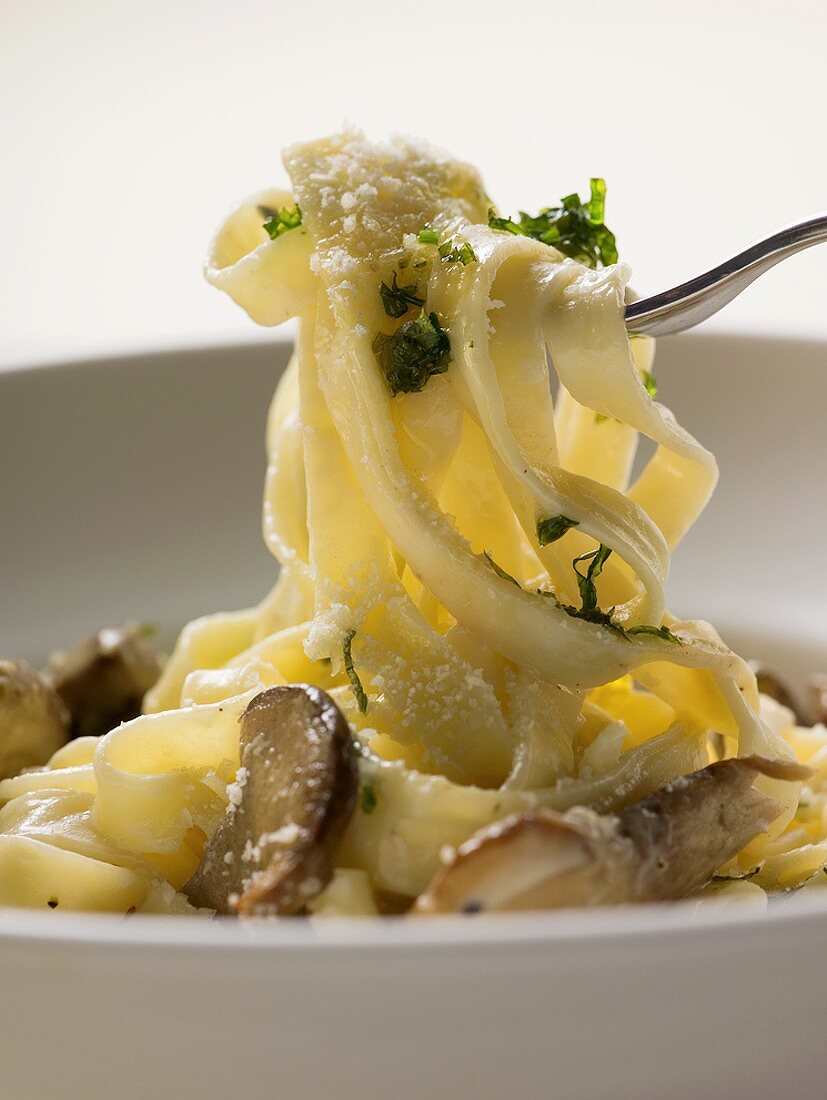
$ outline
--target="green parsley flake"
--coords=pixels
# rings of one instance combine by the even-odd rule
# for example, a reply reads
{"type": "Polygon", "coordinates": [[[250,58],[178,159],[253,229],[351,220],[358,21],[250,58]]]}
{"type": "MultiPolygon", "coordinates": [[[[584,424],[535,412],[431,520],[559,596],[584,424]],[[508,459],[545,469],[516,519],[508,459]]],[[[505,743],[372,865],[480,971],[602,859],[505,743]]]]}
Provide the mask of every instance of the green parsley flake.
{"type": "Polygon", "coordinates": [[[639,635],[649,635],[660,638],[674,644],[681,645],[680,639],[665,626],[656,627],[649,625],[641,625],[625,629],[625,633],[630,636],[639,635]]]}
{"type": "Polygon", "coordinates": [[[597,600],[596,579],[602,572],[603,566],[613,551],[601,543],[597,549],[581,555],[574,559],[572,564],[578,579],[578,586],[582,603],[581,611],[588,612],[599,610],[597,600]],[[586,574],[582,574],[577,567],[581,562],[589,562],[586,574]]]}
{"type": "Polygon", "coordinates": [[[761,869],[761,864],[750,871],[741,874],[721,875],[713,875],[710,882],[724,882],[746,881],[758,875],[761,869]]]}
{"type": "Polygon", "coordinates": [[[356,634],[356,630],[350,629],[345,635],[343,641],[343,650],[344,666],[360,712],[365,713],[368,708],[368,699],[358,675],[355,670],[352,654],[352,643],[356,634]]]}
{"type": "Polygon", "coordinates": [[[593,268],[617,262],[618,256],[615,238],[604,222],[606,185],[602,178],[592,178],[590,182],[590,199],[584,203],[576,193],[561,198],[559,206],[544,208],[535,217],[520,211],[518,221],[498,216],[493,209],[489,210],[488,223],[493,229],[518,235],[524,235],[552,246],[565,255],[593,268]]]}
{"type": "Polygon", "coordinates": [[[540,546],[544,546],[557,541],[571,528],[579,525],[579,522],[561,514],[537,521],[537,535],[540,546]]]}
{"type": "Polygon", "coordinates": [[[496,574],[502,579],[508,581],[519,588],[521,588],[520,583],[511,575],[500,566],[487,551],[484,551],[484,555],[496,574]]]}
{"type": "Polygon", "coordinates": [[[497,215],[495,210],[492,206],[488,212],[488,223],[490,228],[504,232],[508,232],[514,235],[527,235],[521,225],[509,218],[503,217],[497,215]]]}
{"type": "Polygon", "coordinates": [[[454,245],[452,240],[439,245],[438,252],[443,262],[448,263],[461,263],[464,267],[478,259],[471,245],[467,241],[459,245],[454,245]]]}
{"type": "Polygon", "coordinates": [[[559,605],[570,615],[605,626],[621,634],[626,638],[638,635],[650,635],[680,646],[680,640],[665,626],[642,625],[629,628],[622,627],[613,620],[614,607],[608,613],[599,608],[597,600],[596,580],[602,572],[605,563],[613,552],[601,542],[597,550],[591,551],[574,559],[572,564],[577,576],[582,605],[579,610],[566,605],[559,605]],[[578,564],[586,561],[590,563],[584,576],[578,568],[578,564]]]}
{"type": "Polygon", "coordinates": [[[390,287],[383,281],[380,286],[380,293],[385,313],[389,316],[396,319],[401,318],[412,306],[423,307],[425,299],[417,295],[418,288],[416,284],[399,287],[397,283],[397,275],[394,271],[390,287]]]}
{"type": "Polygon", "coordinates": [[[440,243],[440,233],[429,226],[425,226],[419,231],[418,240],[422,244],[438,245],[438,253],[443,263],[459,263],[465,266],[477,260],[473,247],[467,241],[456,245],[453,238],[440,243]]]}
{"type": "Polygon", "coordinates": [[[374,785],[370,783],[365,783],[361,785],[360,794],[360,805],[363,812],[369,814],[375,810],[378,800],[374,785]]]}
{"type": "Polygon", "coordinates": [[[263,227],[272,241],[302,224],[302,215],[298,203],[293,207],[285,207],[279,210],[272,211],[265,207],[258,208],[266,217],[263,227]]]}
{"type": "MultiPolygon", "coordinates": [[[[596,581],[612,551],[601,543],[599,548],[574,558],[572,565],[577,575],[582,604],[581,608],[562,603],[553,591],[542,589],[534,589],[535,594],[554,601],[555,605],[569,616],[607,628],[626,639],[636,635],[650,635],[681,646],[680,639],[664,626],[658,627],[647,625],[625,628],[613,620],[614,608],[607,612],[602,610],[597,603],[596,581]],[[590,562],[586,572],[582,574],[576,566],[585,561],[590,562]]],[[[484,556],[497,575],[523,590],[519,582],[499,565],[488,552],[484,550],[484,556]]],[[[570,526],[577,525],[573,521],[567,520],[570,526]]],[[[567,517],[552,517],[552,519],[567,519],[567,517]]]]}
{"type": "Polygon", "coordinates": [[[431,376],[446,372],[451,361],[449,337],[441,325],[437,314],[423,309],[417,317],[406,322],[391,335],[377,334],[372,346],[390,387],[392,394],[418,392],[422,390],[431,376]]]}

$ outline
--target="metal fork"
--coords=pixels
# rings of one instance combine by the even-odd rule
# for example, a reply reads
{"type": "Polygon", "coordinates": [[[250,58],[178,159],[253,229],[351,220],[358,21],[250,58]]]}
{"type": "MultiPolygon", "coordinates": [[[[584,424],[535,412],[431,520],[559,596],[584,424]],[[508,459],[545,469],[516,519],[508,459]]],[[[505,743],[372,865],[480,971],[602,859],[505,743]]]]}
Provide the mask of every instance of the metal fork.
{"type": "Polygon", "coordinates": [[[754,244],[742,252],[707,272],[664,292],[628,304],[624,313],[628,330],[655,336],[679,332],[697,325],[719,311],[763,273],[791,255],[817,244],[827,242],[827,214],[822,214],[784,229],[754,244]]]}

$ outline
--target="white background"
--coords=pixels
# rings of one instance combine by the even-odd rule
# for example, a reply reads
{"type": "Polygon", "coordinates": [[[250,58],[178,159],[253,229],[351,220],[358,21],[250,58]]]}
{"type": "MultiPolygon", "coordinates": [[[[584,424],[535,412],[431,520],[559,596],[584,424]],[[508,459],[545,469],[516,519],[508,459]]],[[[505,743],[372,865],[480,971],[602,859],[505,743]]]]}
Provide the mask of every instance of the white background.
{"type": "MultiPolygon", "coordinates": [[[[209,235],[231,202],[283,176],[278,153],[283,144],[332,131],[345,119],[378,136],[397,130],[426,136],[481,166],[490,192],[503,210],[545,206],[599,174],[608,178],[608,220],[644,294],[681,281],[783,224],[827,208],[827,3],[821,0],[670,3],[666,0],[564,2],[412,0],[355,1],[211,0],[0,0],[0,363],[173,342],[257,337],[246,317],[201,281],[200,265],[209,235]]],[[[716,326],[827,335],[827,247],[789,261],[731,306],[716,326]]]]}

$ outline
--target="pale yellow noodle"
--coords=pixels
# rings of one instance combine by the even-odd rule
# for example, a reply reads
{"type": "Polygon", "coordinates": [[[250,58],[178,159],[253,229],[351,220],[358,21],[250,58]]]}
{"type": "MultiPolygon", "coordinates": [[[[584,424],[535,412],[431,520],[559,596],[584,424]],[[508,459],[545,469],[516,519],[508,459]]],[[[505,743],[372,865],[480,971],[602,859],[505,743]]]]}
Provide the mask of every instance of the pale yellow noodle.
{"type": "Polygon", "coordinates": [[[310,907],[315,914],[373,913],[375,887],[413,897],[440,866],[440,853],[508,812],[542,806],[616,808],[708,763],[708,732],[724,733],[730,753],[801,757],[816,766],[808,810],[798,807],[798,785],[764,781],[786,811],[739,859],[765,861],[765,885],[784,886],[819,871],[827,842],[827,733],[796,730],[788,716],[760,709],[754,675],[706,623],[674,621],[664,608],[671,552],[703,509],[718,476],[715,460],[646,390],[642,377],[652,370],[653,342],[626,336],[623,311],[628,270],[623,264],[592,271],[538,241],[489,228],[487,195],[475,170],[427,147],[401,140],[378,146],[347,131],[285,152],[292,190],[264,190],[235,208],[212,242],[206,275],[262,325],[300,318],[301,334],[269,410],[263,533],[282,573],[256,608],[208,615],[185,627],[160,681],[147,697],[145,714],[99,740],[83,739],[58,752],[48,766],[0,784],[0,903],[109,910],[190,911],[180,891],[225,810],[238,765],[238,716],[257,691],[285,681],[318,683],[340,704],[362,745],[361,783],[372,788],[373,802],[360,801],[342,846],[334,880],[310,907]],[[394,277],[426,301],[450,339],[450,366],[417,392],[392,395],[373,348],[377,334],[392,335],[403,322],[386,314],[378,289],[394,277]],[[633,635],[567,612],[580,601],[572,559],[602,543],[613,552],[596,587],[601,607],[625,627],[668,625],[680,643],[646,633],[633,635]],[[449,263],[417,235],[424,226],[474,249],[472,263],[449,263]],[[265,217],[298,202],[303,222],[272,241],[263,228],[265,217]],[[578,522],[560,541],[541,547],[536,522],[561,514],[578,522]],[[343,643],[346,635],[369,706],[360,712],[344,668],[343,643]],[[639,432],[655,443],[653,455],[630,485],[639,432]],[[559,383],[553,399],[548,355],[559,383]]]}

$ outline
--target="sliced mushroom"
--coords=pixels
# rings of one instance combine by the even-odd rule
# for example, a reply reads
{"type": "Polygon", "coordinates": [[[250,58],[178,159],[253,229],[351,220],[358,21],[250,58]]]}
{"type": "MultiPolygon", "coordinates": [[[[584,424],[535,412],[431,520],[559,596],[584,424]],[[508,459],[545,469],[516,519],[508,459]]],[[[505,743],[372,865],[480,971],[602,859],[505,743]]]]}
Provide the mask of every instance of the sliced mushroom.
{"type": "Polygon", "coordinates": [[[44,673],[71,713],[71,737],[104,735],[122,722],[130,720],[140,714],[144,694],[156,683],[161,671],[161,663],[158,655],[148,643],[141,628],[134,623],[118,628],[104,628],[66,652],[53,655],[44,673]]]}
{"type": "Polygon", "coordinates": [[[441,870],[415,905],[418,913],[477,912],[485,910],[545,909],[671,900],[687,896],[710,880],[717,868],[763,831],[781,813],[779,804],[752,785],[757,774],[790,781],[804,779],[812,773],[799,764],[756,757],[723,760],[673,782],[614,816],[602,816],[582,806],[561,815],[545,810],[512,816],[479,832],[459,848],[451,862],[441,870]]]}
{"type": "Polygon", "coordinates": [[[806,717],[792,689],[786,681],[775,672],[755,661],[751,661],[750,664],[755,674],[759,691],[793,712],[798,725],[807,725],[806,717]]]}
{"type": "Polygon", "coordinates": [[[19,774],[24,768],[43,765],[67,741],[70,721],[68,712],[55,692],[35,670],[22,661],[0,660],[0,779],[19,774]]]}
{"type": "Polygon", "coordinates": [[[207,844],[200,865],[183,890],[194,905],[245,916],[297,914],[330,881],[334,857],[356,804],[358,788],[357,754],[347,722],[327,694],[306,684],[271,687],[252,699],[241,718],[241,764],[227,813],[207,844]]]}
{"type": "Polygon", "coordinates": [[[809,677],[808,688],[811,716],[813,724],[827,724],[827,674],[821,673],[809,677]]]}

